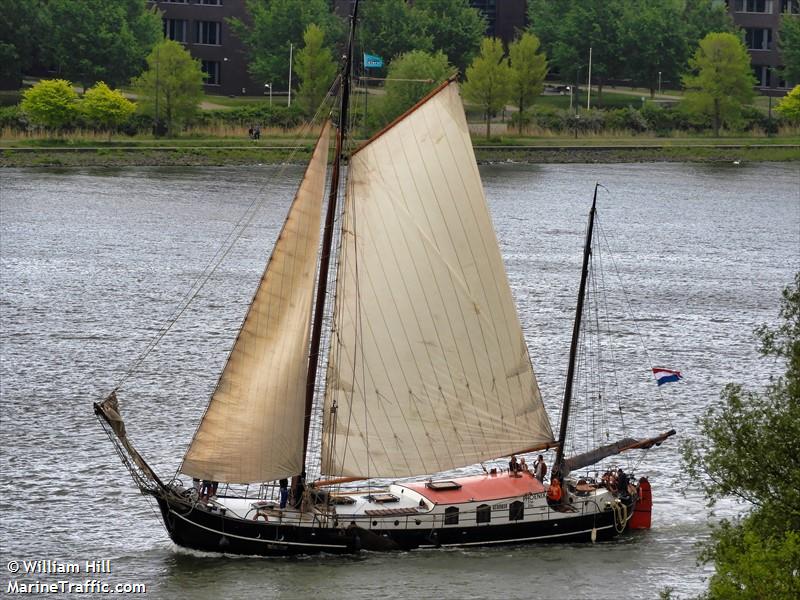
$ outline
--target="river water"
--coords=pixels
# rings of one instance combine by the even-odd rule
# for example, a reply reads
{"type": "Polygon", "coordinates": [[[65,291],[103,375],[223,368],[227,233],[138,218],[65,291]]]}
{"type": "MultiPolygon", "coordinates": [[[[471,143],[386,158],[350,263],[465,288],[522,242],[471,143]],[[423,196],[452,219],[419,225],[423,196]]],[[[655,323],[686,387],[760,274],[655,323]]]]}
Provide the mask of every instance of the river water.
{"type": "MultiPolygon", "coordinates": [[[[649,474],[655,497],[653,529],[599,545],[551,545],[295,559],[232,558],[191,552],[173,546],[149,502],[136,492],[92,414],[91,404],[115,386],[188,292],[252,202],[263,199],[265,205],[171,333],[123,385],[120,401],[130,437],[156,470],[168,477],[173,473],[198,422],[296,186],[299,167],[0,170],[0,230],[2,346],[0,350],[0,529],[1,540],[0,587],[7,592],[9,583],[95,579],[111,584],[142,583],[155,598],[361,598],[405,596],[415,598],[581,598],[656,597],[661,589],[672,586],[679,598],[701,592],[710,569],[695,562],[695,544],[707,536],[709,518],[701,499],[680,475],[679,441],[696,435],[695,416],[719,401],[719,390],[730,380],[758,387],[781,366],[758,357],[753,330],[760,323],[776,324],[780,292],[800,267],[800,177],[797,164],[696,165],[692,164],[506,165],[481,166],[490,207],[547,409],[557,424],[577,289],[585,223],[595,181],[602,183],[599,198],[602,232],[608,239],[638,327],[624,335],[649,349],[641,373],[656,365],[681,369],[686,379],[657,391],[651,379],[644,388],[625,388],[626,425],[634,433],[654,433],[674,425],[679,434],[636,464],[637,474],[649,474]],[[12,574],[12,562],[28,559],[78,562],[82,573],[64,576],[12,574]],[[84,560],[110,559],[112,573],[87,574],[84,560]]],[[[717,514],[727,517],[742,509],[729,502],[717,514]]]]}

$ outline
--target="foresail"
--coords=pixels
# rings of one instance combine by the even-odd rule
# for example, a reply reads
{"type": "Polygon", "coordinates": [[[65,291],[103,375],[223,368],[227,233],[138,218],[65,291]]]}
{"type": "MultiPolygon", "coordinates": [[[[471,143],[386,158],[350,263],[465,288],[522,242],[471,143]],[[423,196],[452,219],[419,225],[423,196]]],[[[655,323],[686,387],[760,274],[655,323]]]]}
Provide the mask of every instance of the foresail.
{"type": "Polygon", "coordinates": [[[322,471],[329,476],[398,477],[434,473],[552,443],[553,435],[538,389],[483,192],[457,86],[452,81],[351,156],[343,223],[332,340],[330,346],[323,430],[322,471]]]}
{"type": "Polygon", "coordinates": [[[309,324],[311,318],[329,140],[330,125],[326,123],[241,329],[202,421],[183,460],[181,472],[194,477],[224,482],[247,483],[273,480],[300,473],[303,469],[303,425],[308,353],[309,324]]]}

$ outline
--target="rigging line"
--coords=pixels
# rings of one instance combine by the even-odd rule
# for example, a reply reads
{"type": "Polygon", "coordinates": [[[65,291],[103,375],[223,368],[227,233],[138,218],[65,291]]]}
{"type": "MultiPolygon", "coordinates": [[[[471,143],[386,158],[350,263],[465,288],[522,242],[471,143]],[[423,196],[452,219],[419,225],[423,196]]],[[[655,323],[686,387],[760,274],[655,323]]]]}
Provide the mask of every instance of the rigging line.
{"type": "Polygon", "coordinates": [[[597,408],[599,412],[599,428],[595,432],[595,440],[598,445],[603,441],[601,436],[597,437],[600,428],[605,435],[605,440],[609,439],[608,423],[606,408],[604,383],[605,379],[605,367],[602,338],[604,332],[601,326],[600,317],[601,304],[605,296],[605,289],[603,285],[603,273],[600,249],[593,243],[593,253],[591,259],[592,313],[594,320],[596,352],[595,358],[596,362],[595,366],[597,390],[597,408]]]}
{"type": "MultiPolygon", "coordinates": [[[[652,367],[653,364],[646,346],[638,324],[638,320],[635,316],[630,298],[622,282],[622,278],[620,274],[619,269],[612,253],[609,254],[615,275],[620,283],[620,287],[629,312],[632,316],[632,323],[648,364],[652,367]]],[[[662,409],[667,416],[670,428],[674,428],[672,419],[672,415],[667,406],[666,401],[660,389],[657,386],[656,393],[660,400],[662,409]]],[[[603,231],[604,239],[606,244],[610,249],[609,234],[603,231]]]]}
{"type": "MultiPolygon", "coordinates": [[[[613,340],[610,339],[609,347],[611,370],[614,381],[614,386],[622,432],[622,437],[626,436],[627,430],[624,419],[624,412],[622,408],[622,396],[618,370],[616,369],[617,362],[613,340]]],[[[601,243],[605,234],[604,223],[600,215],[598,213],[596,222],[598,226],[598,242],[597,246],[598,250],[598,256],[603,256],[603,244],[601,243]]],[[[608,297],[604,293],[603,300],[604,315],[606,324],[606,330],[611,332],[611,316],[608,301],[608,297]]],[[[606,272],[605,268],[601,268],[602,288],[604,290],[608,289],[605,282],[606,272]]],[[[601,261],[601,265],[606,264],[601,261]]],[[[610,248],[608,253],[611,255],[610,248]]]]}
{"type": "MultiPolygon", "coordinates": [[[[119,389],[138,368],[141,364],[154,349],[191,304],[242,235],[266,200],[263,193],[266,186],[265,181],[261,186],[251,202],[217,249],[208,264],[190,287],[183,299],[179,302],[178,306],[165,321],[133,364],[116,383],[113,389],[119,389]]],[[[289,164],[299,150],[300,146],[299,141],[290,153],[288,161],[282,164],[277,176],[282,176],[289,164]]],[[[307,133],[320,114],[321,106],[312,119],[301,128],[301,136],[307,133]]],[[[330,89],[323,103],[327,100],[330,93],[330,89]]]]}

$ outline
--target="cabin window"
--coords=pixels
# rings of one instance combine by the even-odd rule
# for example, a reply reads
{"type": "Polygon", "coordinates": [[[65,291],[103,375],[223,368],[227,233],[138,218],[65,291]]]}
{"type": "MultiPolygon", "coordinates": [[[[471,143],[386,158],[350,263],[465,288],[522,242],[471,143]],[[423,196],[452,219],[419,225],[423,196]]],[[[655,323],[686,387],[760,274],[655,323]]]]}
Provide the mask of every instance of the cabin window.
{"type": "Polygon", "coordinates": [[[488,504],[483,504],[478,506],[476,510],[476,521],[478,524],[483,523],[487,523],[491,522],[491,508],[488,504]]]}
{"type": "Polygon", "coordinates": [[[509,511],[509,520],[511,521],[522,520],[524,517],[524,505],[522,501],[515,501],[510,504],[509,511]]]}
{"type": "Polygon", "coordinates": [[[445,509],[444,525],[453,525],[458,524],[459,520],[459,507],[449,507],[445,509]]]}

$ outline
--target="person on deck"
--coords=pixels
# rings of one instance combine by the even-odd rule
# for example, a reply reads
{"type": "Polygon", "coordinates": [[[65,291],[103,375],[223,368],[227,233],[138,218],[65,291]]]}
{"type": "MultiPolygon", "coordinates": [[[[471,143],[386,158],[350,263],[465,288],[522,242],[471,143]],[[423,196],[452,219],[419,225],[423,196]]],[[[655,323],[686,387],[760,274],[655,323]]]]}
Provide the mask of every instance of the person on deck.
{"type": "Polygon", "coordinates": [[[524,457],[520,459],[519,471],[521,472],[530,474],[530,471],[526,462],[526,461],[524,457]]]}
{"type": "Polygon", "coordinates": [[[284,478],[279,481],[279,507],[282,509],[286,508],[287,503],[288,499],[288,479],[284,478]]]}
{"type": "Polygon", "coordinates": [[[545,475],[547,471],[547,467],[542,455],[539,455],[537,459],[534,464],[534,474],[535,478],[541,482],[543,482],[545,475]]]}
{"type": "Polygon", "coordinates": [[[550,485],[547,492],[547,501],[550,506],[556,506],[561,504],[563,494],[562,489],[559,478],[552,477],[551,480],[550,485]]]}
{"type": "Polygon", "coordinates": [[[520,469],[519,464],[515,455],[512,455],[509,464],[509,473],[510,477],[518,477],[517,473],[520,469]]]}
{"type": "Polygon", "coordinates": [[[629,493],[628,489],[629,479],[627,475],[620,467],[617,472],[617,491],[621,497],[627,497],[629,493]]]}

